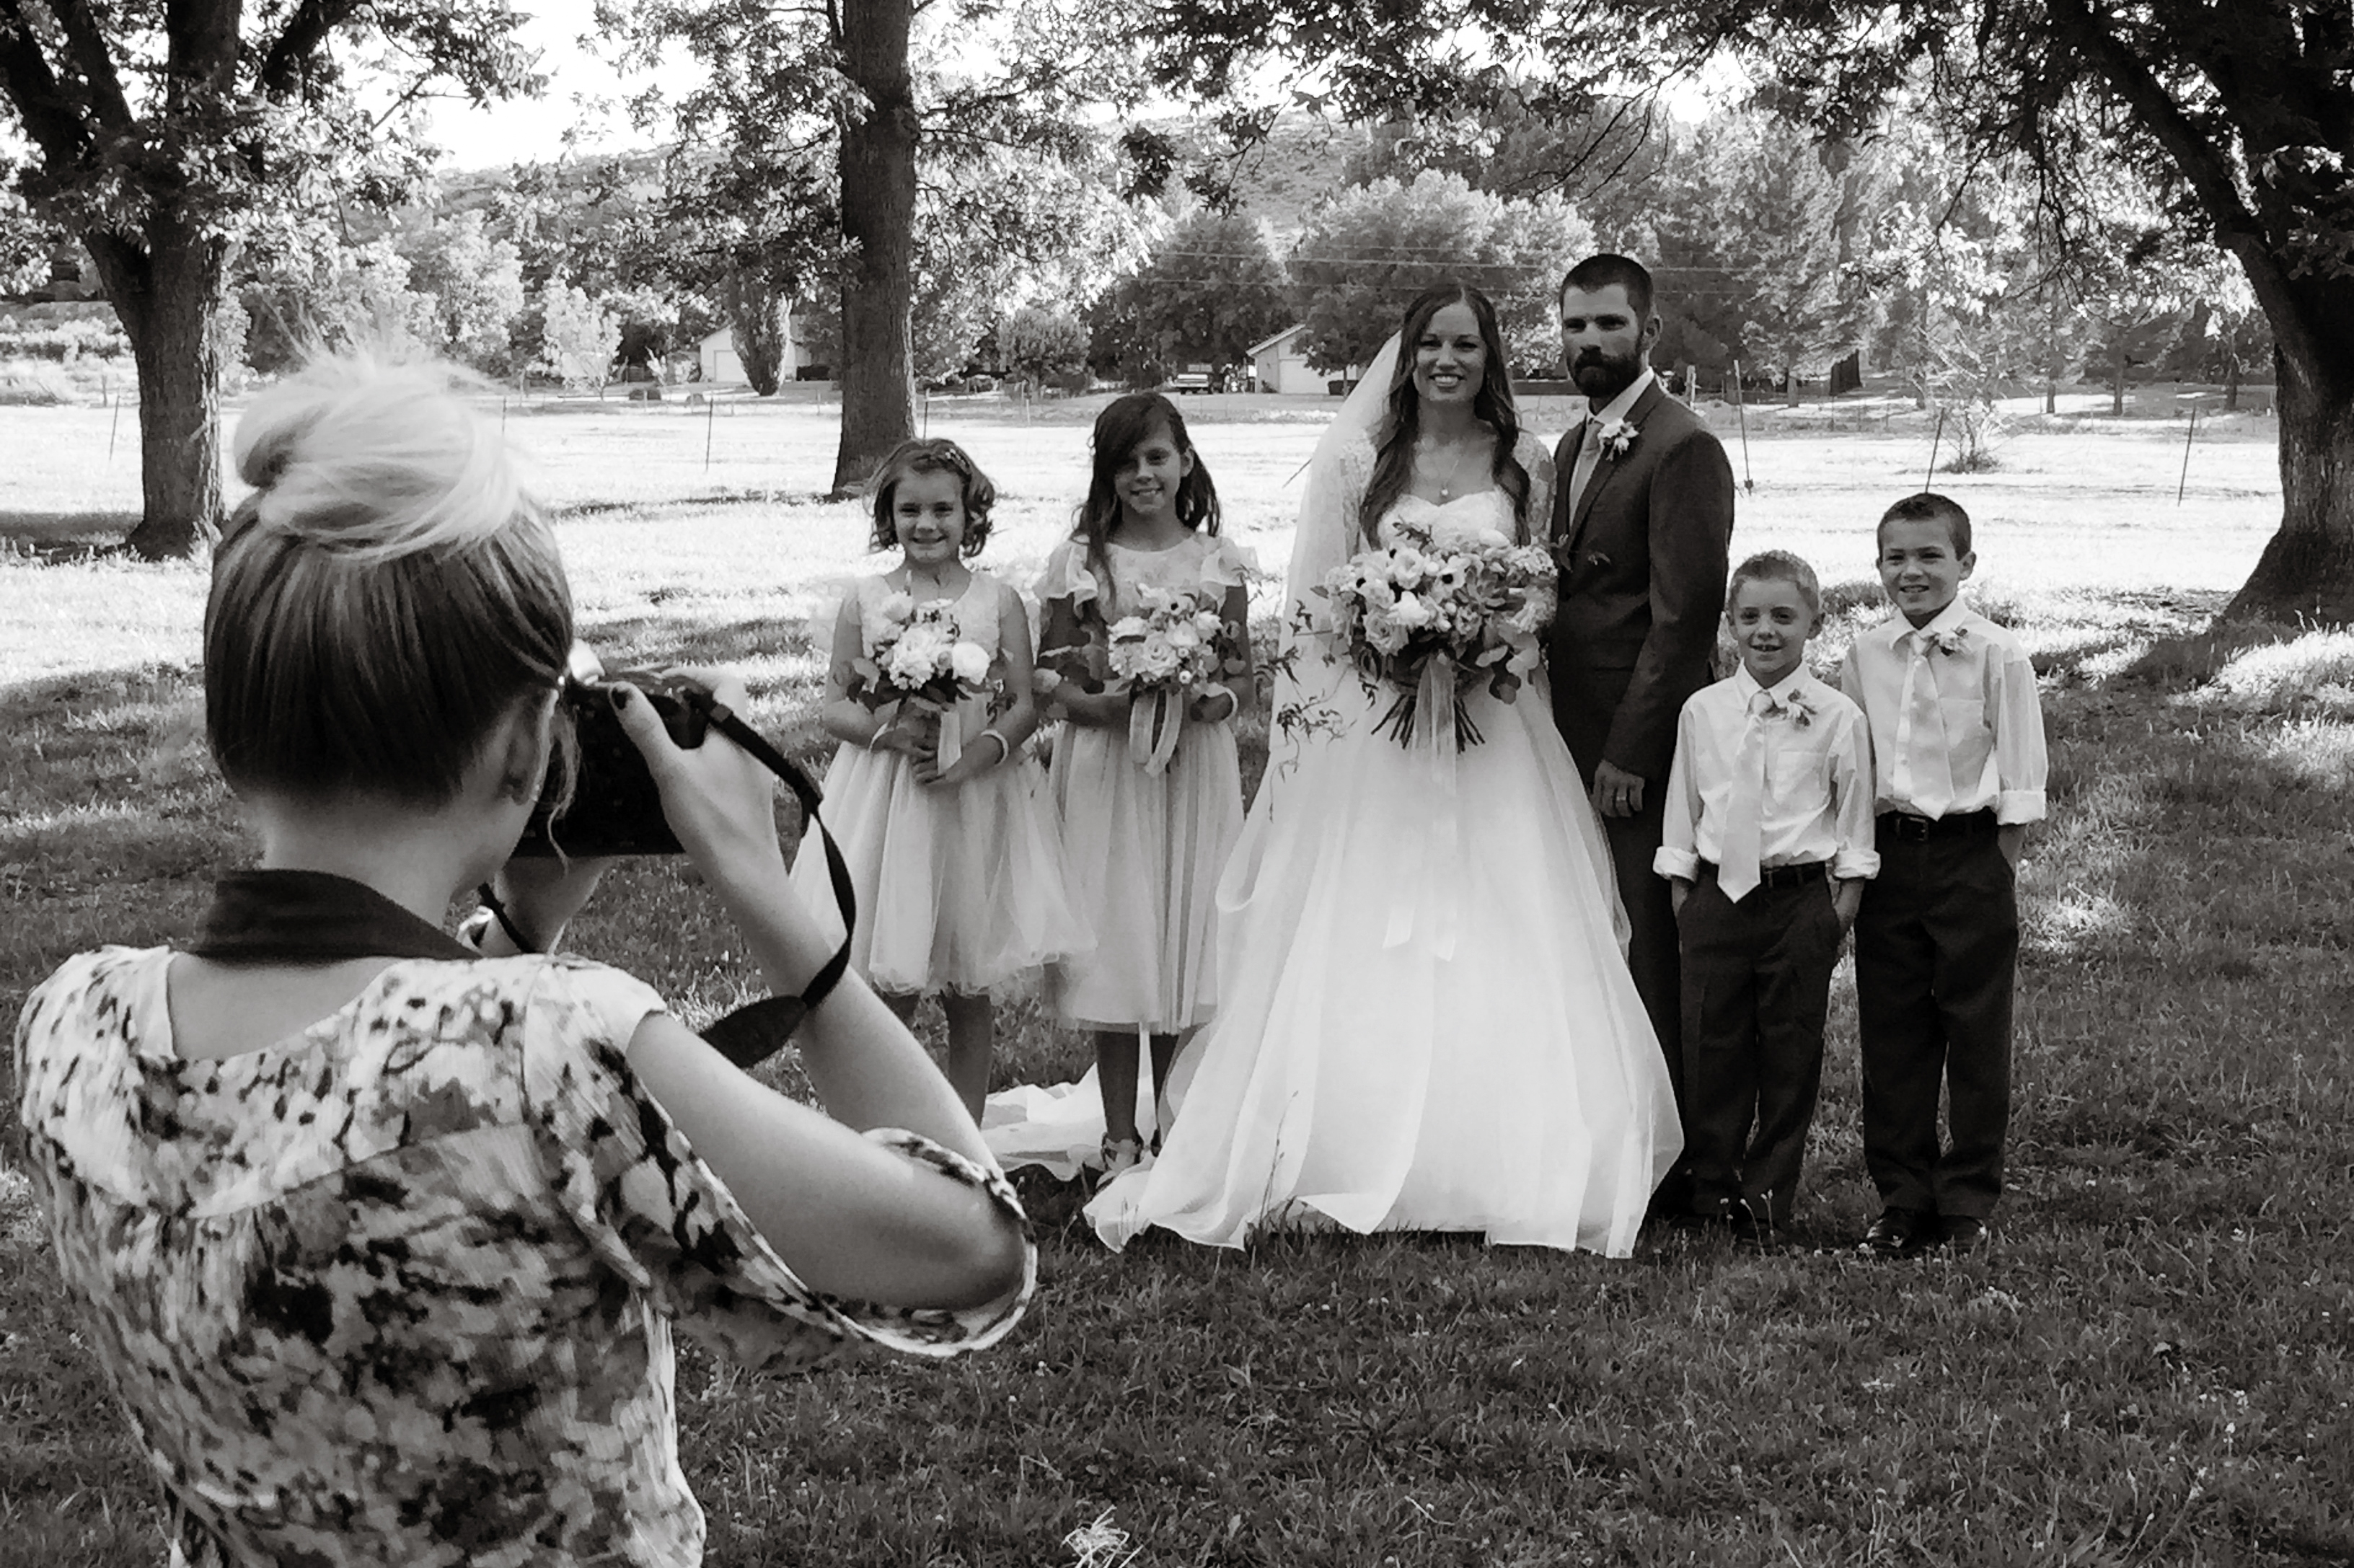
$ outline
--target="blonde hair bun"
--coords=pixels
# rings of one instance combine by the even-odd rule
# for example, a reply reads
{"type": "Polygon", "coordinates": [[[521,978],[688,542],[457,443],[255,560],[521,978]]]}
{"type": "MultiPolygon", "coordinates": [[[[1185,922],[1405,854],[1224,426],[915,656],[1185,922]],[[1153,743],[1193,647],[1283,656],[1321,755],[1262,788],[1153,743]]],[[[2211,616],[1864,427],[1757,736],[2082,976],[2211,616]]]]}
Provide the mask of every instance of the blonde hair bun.
{"type": "Polygon", "coordinates": [[[461,395],[478,388],[473,377],[448,365],[383,366],[362,356],[321,358],[258,397],[239,422],[234,442],[237,472],[259,493],[247,503],[256,524],[359,559],[382,560],[476,544],[539,506],[521,481],[501,437],[461,395]]]}

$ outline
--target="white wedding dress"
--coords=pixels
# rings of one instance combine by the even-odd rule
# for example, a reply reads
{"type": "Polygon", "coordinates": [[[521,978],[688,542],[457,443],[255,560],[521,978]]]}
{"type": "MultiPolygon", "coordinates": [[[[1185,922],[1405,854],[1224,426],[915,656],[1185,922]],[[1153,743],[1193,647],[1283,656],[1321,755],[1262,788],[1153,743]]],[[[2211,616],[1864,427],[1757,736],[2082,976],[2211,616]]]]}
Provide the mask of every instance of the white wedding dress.
{"type": "MultiPolygon", "coordinates": [[[[1391,698],[1326,659],[1322,638],[1300,637],[1293,678],[1303,704],[1337,720],[1318,736],[1274,736],[1269,770],[1219,888],[1218,1010],[1172,1074],[1172,1118],[1159,1156],[1105,1186],[1087,1213],[1112,1247],[1156,1224],[1200,1244],[1235,1246],[1267,1224],[1482,1233],[1491,1242],[1628,1253],[1653,1189],[1681,1149],[1669,1074],[1623,959],[1623,927],[1606,842],[1538,680],[1508,705],[1479,689],[1464,699],[1485,740],[1456,754],[1419,740],[1406,747],[1373,726],[1391,698]]],[[[1438,505],[1410,496],[1381,521],[1385,542],[1402,518],[1446,538],[1512,536],[1512,509],[1503,492],[1489,490],[1438,505]]],[[[1361,444],[1328,464],[1325,491],[1362,496],[1372,450],[1361,444]]],[[[1294,566],[1292,596],[1320,577],[1319,549],[1304,538],[1294,566]]],[[[1542,446],[1524,438],[1524,467],[1550,481],[1542,446]]]]}

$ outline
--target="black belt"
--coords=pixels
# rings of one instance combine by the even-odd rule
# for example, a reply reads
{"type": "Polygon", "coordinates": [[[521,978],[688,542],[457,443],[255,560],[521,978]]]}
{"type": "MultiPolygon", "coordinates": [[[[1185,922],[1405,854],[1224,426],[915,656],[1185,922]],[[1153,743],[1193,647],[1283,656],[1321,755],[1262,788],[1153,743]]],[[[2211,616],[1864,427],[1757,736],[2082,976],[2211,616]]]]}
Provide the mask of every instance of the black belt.
{"type": "Polygon", "coordinates": [[[1877,835],[1902,842],[1915,842],[1995,833],[1999,826],[1996,811],[1989,808],[1955,816],[1930,818],[1901,811],[1882,812],[1876,819],[1877,835]]]}
{"type": "MultiPolygon", "coordinates": [[[[1822,880],[1829,874],[1831,863],[1827,860],[1760,868],[1758,886],[1768,888],[1800,885],[1822,880]]],[[[1703,860],[1699,863],[1701,871],[1711,878],[1718,878],[1720,872],[1718,863],[1703,860]]]]}

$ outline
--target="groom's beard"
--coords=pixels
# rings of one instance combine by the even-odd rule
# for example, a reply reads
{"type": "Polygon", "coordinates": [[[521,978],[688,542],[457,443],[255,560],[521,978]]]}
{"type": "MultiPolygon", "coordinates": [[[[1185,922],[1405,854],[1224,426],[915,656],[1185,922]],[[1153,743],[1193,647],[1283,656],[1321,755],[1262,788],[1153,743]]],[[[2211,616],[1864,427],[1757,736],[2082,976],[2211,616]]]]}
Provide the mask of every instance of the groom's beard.
{"type": "Polygon", "coordinates": [[[1642,370],[1641,354],[1617,356],[1599,349],[1587,349],[1579,354],[1571,367],[1572,379],[1582,392],[1597,404],[1607,403],[1632,385],[1642,370]]]}

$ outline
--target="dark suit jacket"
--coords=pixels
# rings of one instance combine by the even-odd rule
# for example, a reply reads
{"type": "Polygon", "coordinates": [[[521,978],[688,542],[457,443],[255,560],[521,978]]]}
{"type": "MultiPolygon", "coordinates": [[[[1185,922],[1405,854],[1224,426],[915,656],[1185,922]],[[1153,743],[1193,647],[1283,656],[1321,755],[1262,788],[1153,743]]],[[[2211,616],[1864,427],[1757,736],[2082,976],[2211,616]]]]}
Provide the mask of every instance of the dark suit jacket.
{"type": "Polygon", "coordinates": [[[1724,449],[1697,417],[1653,382],[1628,414],[1640,433],[1622,459],[1603,455],[1573,517],[1567,505],[1582,425],[1564,437],[1556,453],[1559,478],[1552,535],[1561,567],[1559,608],[1549,637],[1548,665],[1556,722],[1589,785],[1599,761],[1606,759],[1663,789],[1671,762],[1678,715],[1685,699],[1712,679],[1710,662],[1723,607],[1734,514],[1734,482],[1724,449]]]}

